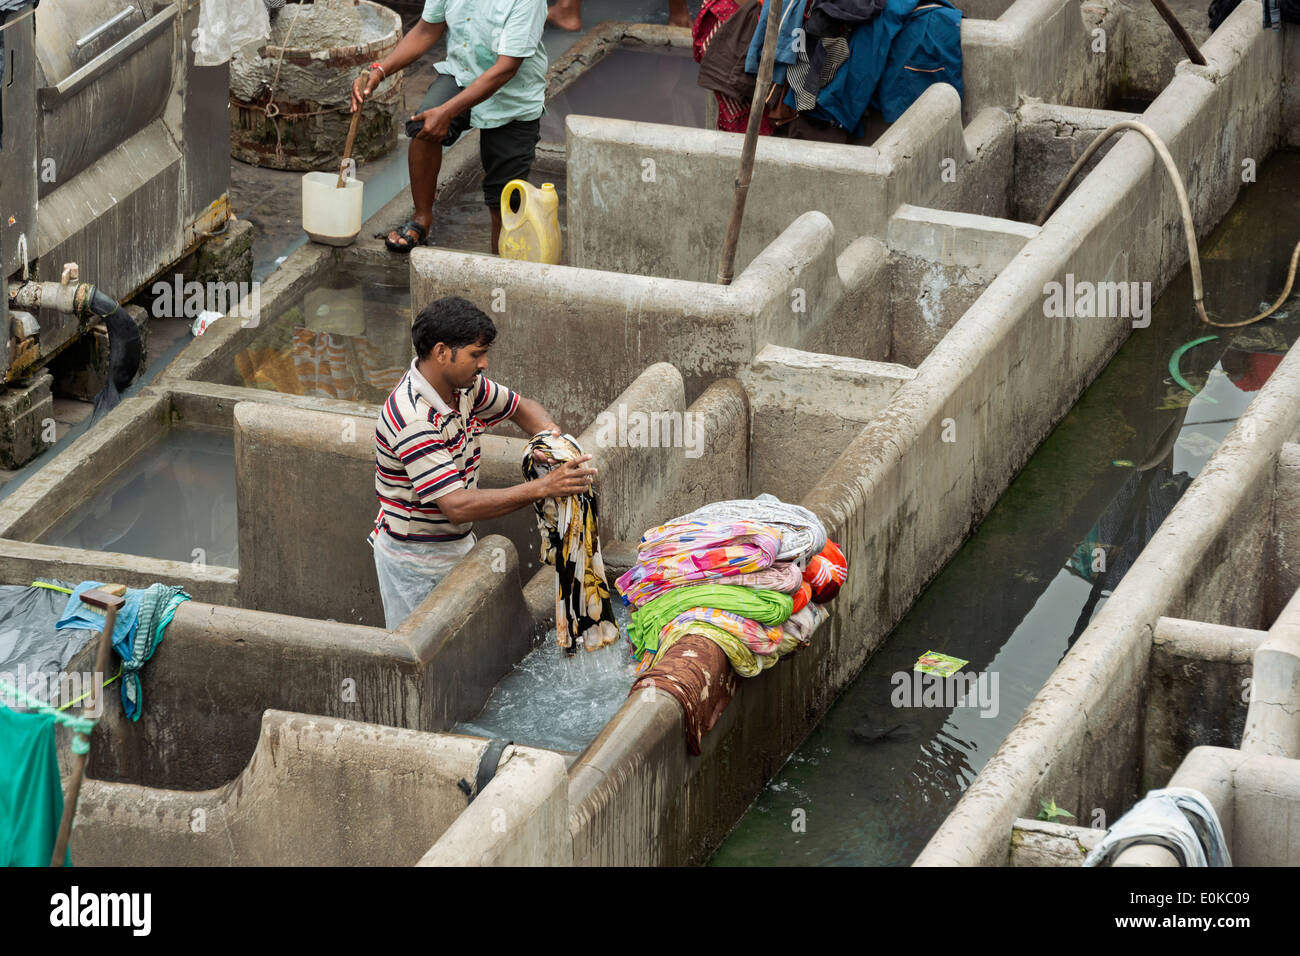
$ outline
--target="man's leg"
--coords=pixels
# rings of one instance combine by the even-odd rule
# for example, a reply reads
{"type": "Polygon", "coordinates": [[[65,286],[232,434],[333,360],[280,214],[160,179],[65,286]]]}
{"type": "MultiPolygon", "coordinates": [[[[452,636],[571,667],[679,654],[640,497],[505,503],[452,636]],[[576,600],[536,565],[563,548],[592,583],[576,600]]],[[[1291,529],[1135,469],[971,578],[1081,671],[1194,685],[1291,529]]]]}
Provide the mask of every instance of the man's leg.
{"type": "Polygon", "coordinates": [[[484,171],[483,193],[491,221],[493,254],[499,254],[499,239],[502,223],[500,208],[500,197],[505,186],[513,179],[528,180],[535,157],[536,146],[540,136],[540,118],[528,121],[517,120],[497,128],[480,130],[480,156],[484,171]]]}
{"type": "MultiPolygon", "coordinates": [[[[431,229],[438,176],[440,171],[444,146],[412,135],[418,125],[408,120],[406,132],[411,138],[408,153],[408,173],[414,209],[412,219],[424,227],[426,232],[431,229]]],[[[438,74],[416,112],[419,113],[440,105],[455,96],[461,89],[450,75],[438,74]]],[[[447,137],[453,139],[468,126],[468,114],[455,119],[447,137]]],[[[403,244],[396,229],[387,234],[390,242],[403,244]]]]}

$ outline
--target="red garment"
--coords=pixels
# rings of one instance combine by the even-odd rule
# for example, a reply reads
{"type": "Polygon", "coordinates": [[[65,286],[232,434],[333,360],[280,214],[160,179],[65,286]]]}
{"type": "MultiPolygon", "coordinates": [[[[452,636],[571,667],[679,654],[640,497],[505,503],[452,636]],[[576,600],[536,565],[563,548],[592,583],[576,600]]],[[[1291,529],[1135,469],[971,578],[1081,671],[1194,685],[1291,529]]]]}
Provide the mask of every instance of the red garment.
{"type": "Polygon", "coordinates": [[[1270,353],[1250,352],[1248,356],[1248,373],[1239,379],[1233,380],[1233,384],[1240,390],[1244,392],[1253,392],[1259,390],[1267,381],[1286,355],[1282,353],[1270,353]]]}
{"type": "MultiPolygon", "coordinates": [[[[693,54],[697,63],[701,60],[716,30],[738,11],[740,4],[735,0],[704,0],[700,12],[692,25],[693,54]]],[[[718,108],[718,130],[723,131],[744,133],[748,127],[750,105],[719,93],[714,93],[718,108]]],[[[772,135],[774,128],[765,109],[759,128],[759,135],[772,135]]]]}

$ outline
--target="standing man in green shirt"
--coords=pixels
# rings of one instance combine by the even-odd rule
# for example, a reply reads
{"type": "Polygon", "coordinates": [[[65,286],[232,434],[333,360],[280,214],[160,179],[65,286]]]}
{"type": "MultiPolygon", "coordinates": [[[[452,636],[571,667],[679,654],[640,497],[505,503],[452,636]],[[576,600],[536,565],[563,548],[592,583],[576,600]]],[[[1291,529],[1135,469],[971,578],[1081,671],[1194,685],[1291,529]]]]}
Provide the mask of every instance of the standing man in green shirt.
{"type": "Polygon", "coordinates": [[[541,40],[547,13],[546,0],[426,0],[421,19],[385,59],[372,65],[353,84],[351,109],[355,112],[383,79],[414,62],[447,35],[447,56],[434,67],[439,74],[405,131],[411,138],[408,162],[414,213],[407,222],[386,235],[387,247],[402,254],[427,240],[433,220],[433,206],[443,150],[470,127],[480,130],[480,157],[484,171],[483,194],[492,220],[492,252],[497,254],[501,222],[499,203],[503,187],[512,179],[528,177],[535,155],[545,98],[548,60],[541,40]]]}

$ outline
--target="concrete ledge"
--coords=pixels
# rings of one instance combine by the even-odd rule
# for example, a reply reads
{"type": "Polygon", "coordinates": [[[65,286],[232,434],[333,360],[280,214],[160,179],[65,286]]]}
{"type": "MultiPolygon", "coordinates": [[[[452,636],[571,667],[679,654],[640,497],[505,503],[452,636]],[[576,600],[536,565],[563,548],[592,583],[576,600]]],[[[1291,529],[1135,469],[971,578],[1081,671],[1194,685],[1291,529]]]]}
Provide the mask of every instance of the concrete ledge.
{"type": "Polygon", "coordinates": [[[1026,819],[1016,819],[1013,825],[1010,846],[1009,865],[1013,867],[1081,867],[1084,858],[1104,837],[1106,831],[1026,819]]]}
{"type": "MultiPolygon", "coordinates": [[[[542,403],[571,432],[586,426],[651,363],[670,362],[682,370],[688,402],[696,399],[714,379],[733,375],[766,342],[797,346],[824,324],[850,321],[841,306],[858,292],[848,286],[834,254],[834,231],[824,214],[809,211],[795,219],[729,286],[523,262],[429,248],[412,251],[413,301],[428,301],[447,294],[462,295],[490,310],[499,332],[493,351],[494,377],[542,403]],[[590,348],[553,349],[555,341],[590,343],[590,348]]],[[[853,281],[867,277],[856,267],[849,275],[853,281]]]]}
{"type": "Polygon", "coordinates": [[[904,366],[801,351],[768,344],[739,375],[751,405],[749,468],[754,493],[768,492],[786,501],[800,501],[820,474],[831,465],[860,429],[880,412],[900,385],[916,376],[914,370],[904,366]],[[790,468],[792,461],[799,461],[799,468],[790,468]]]}
{"type": "MultiPolygon", "coordinates": [[[[1136,786],[1125,769],[1133,761],[1124,747],[1107,745],[1118,729],[1133,726],[1136,702],[1147,677],[1151,635],[1161,615],[1201,613],[1200,603],[1212,611],[1233,591],[1227,579],[1240,576],[1259,551],[1259,534],[1242,526],[1260,522],[1258,500],[1272,501],[1271,485],[1282,444],[1300,421],[1300,409],[1293,397],[1300,392],[1300,356],[1288,355],[1197,477],[1110,598],[919,857],[918,865],[987,864],[998,858],[1002,838],[1015,815],[1024,813],[1038,795],[1050,792],[1074,806],[1104,806],[1111,812],[1117,796],[1136,786]],[[1076,769],[1085,764],[1090,772],[1082,779],[1076,769]]],[[[1263,527],[1269,527],[1267,510],[1263,511],[1263,527]]]]}
{"type": "Polygon", "coordinates": [[[1240,749],[1248,753],[1294,758],[1300,757],[1300,591],[1297,591],[1254,654],[1253,683],[1249,709],[1240,749]]]}
{"type": "MultiPolygon", "coordinates": [[[[73,858],[82,866],[235,865],[252,866],[409,865],[455,821],[466,805],[457,781],[474,777],[485,741],[270,710],[262,714],[256,748],[238,776],[214,790],[186,792],[87,780],[81,794],[72,841],[73,858]],[[357,808],[379,808],[383,811],[357,826],[357,808]]],[[[521,751],[515,759],[531,763],[561,757],[521,751]]],[[[522,776],[508,764],[497,780],[522,776]]]]}
{"type": "Polygon", "coordinates": [[[1141,792],[1166,786],[1185,755],[1198,746],[1235,746],[1241,741],[1251,689],[1252,662],[1257,649],[1269,635],[1263,631],[1162,617],[1157,620],[1153,636],[1143,732],[1141,792]]]}
{"type": "Polygon", "coordinates": [[[568,780],[564,757],[547,751],[515,748],[513,754],[487,786],[455,820],[419,862],[418,866],[568,866],[572,864],[572,838],[568,829],[568,780]]]}

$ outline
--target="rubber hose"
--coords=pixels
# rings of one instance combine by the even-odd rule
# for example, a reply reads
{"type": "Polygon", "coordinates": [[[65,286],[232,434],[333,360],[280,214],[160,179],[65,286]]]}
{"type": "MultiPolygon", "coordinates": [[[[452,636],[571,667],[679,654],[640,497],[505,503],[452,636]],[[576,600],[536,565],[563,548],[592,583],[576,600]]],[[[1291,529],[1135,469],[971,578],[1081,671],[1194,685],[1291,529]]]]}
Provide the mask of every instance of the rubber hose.
{"type": "Polygon", "coordinates": [[[495,776],[502,755],[507,747],[512,745],[514,741],[503,738],[492,738],[479,761],[473,794],[470,798],[471,801],[479,795],[495,776]]]}
{"type": "Polygon", "coordinates": [[[96,288],[90,298],[89,308],[92,313],[103,319],[108,330],[109,348],[108,376],[104,387],[94,400],[93,418],[102,415],[120,403],[121,395],[134,379],[140,368],[143,352],[139,330],[133,319],[118,302],[96,288]]]}
{"type": "Polygon", "coordinates": [[[1239,328],[1260,321],[1274,313],[1290,295],[1300,259],[1300,241],[1292,253],[1286,286],[1278,300],[1267,310],[1249,319],[1235,323],[1222,323],[1211,320],[1205,310],[1202,278],[1194,224],[1185,188],[1172,157],[1167,148],[1151,128],[1136,120],[1122,120],[1105,129],[1092,141],[1067,174],[1049,200],[1035,224],[1042,227],[1078,174],[1105,141],[1117,132],[1128,130],[1139,132],[1149,141],[1163,163],[1175,189],[1189,252],[1189,266],[1192,278],[1194,306],[1202,323],[1219,328],[1239,328]]]}

